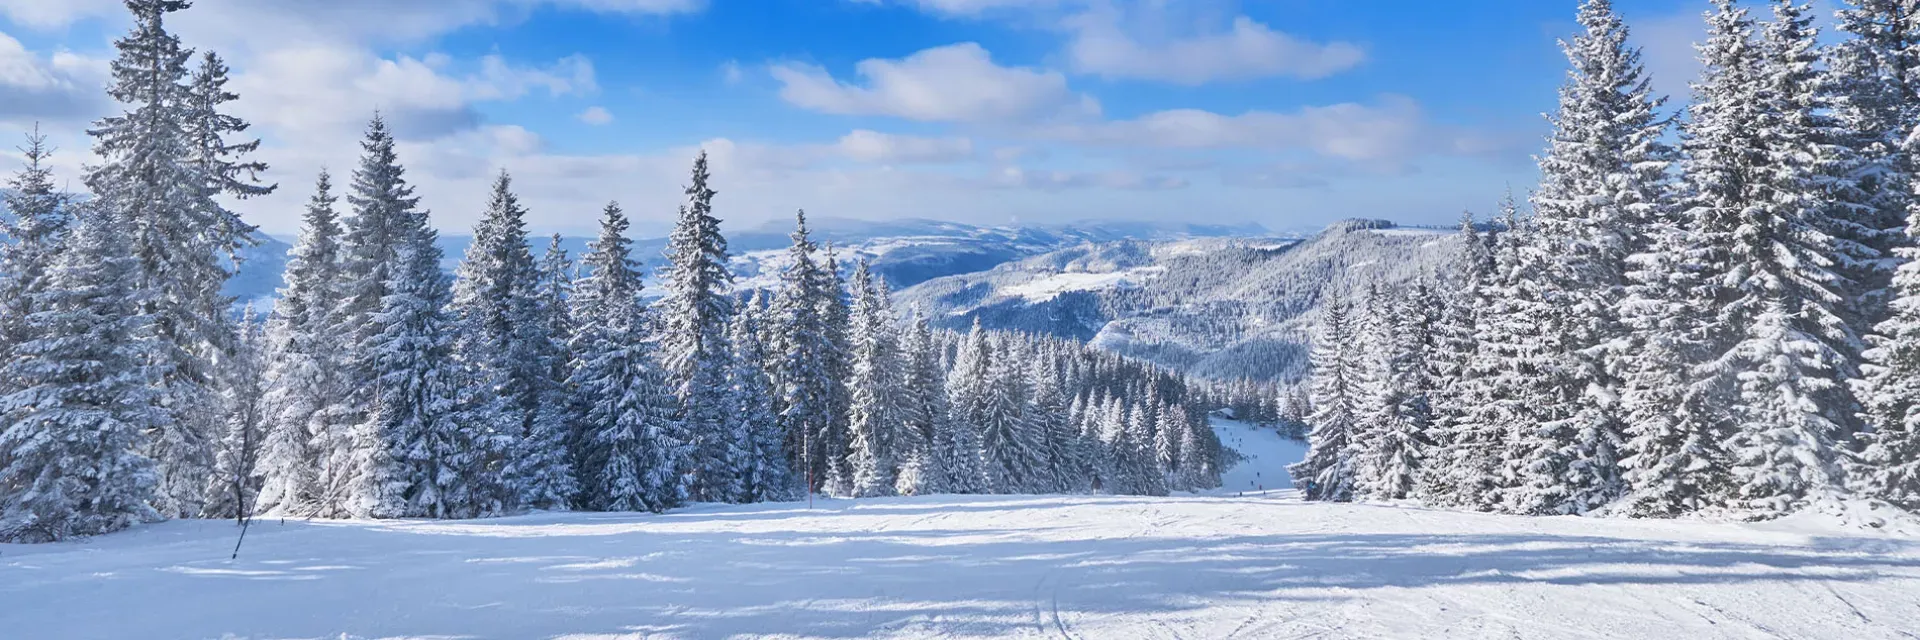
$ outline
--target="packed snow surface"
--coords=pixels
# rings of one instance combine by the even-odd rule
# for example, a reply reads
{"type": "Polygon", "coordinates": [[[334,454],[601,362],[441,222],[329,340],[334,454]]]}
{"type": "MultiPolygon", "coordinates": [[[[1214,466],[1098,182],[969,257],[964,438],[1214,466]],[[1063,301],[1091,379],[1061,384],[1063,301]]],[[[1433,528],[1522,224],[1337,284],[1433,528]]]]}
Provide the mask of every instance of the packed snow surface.
{"type": "MultiPolygon", "coordinates": [[[[1910,540],[1781,526],[1497,516],[1381,506],[1302,503],[1290,489],[1236,494],[1237,469],[1223,494],[1173,497],[927,497],[744,506],[700,506],[665,514],[548,514],[480,521],[258,522],[234,561],[232,523],[180,520],[75,543],[0,546],[0,637],[39,639],[86,638],[726,638],[986,637],[1143,638],[1911,638],[1920,627],[1920,544],[1910,540]]],[[[1245,448],[1262,478],[1295,453],[1269,431],[1226,424],[1222,437],[1245,448]]]]}

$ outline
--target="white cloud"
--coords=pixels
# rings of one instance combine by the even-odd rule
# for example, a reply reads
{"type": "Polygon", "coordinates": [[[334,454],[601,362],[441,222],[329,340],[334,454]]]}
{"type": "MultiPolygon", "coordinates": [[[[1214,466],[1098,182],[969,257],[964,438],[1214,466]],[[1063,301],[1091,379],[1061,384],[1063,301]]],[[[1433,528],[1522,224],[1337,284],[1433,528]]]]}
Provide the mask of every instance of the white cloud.
{"type": "Polygon", "coordinates": [[[721,65],[720,71],[723,82],[729,85],[733,85],[738,84],[744,80],[744,70],[738,61],[732,60],[728,60],[721,65]]]}
{"type": "Polygon", "coordinates": [[[1315,80],[1355,67],[1366,57],[1362,48],[1342,42],[1320,44],[1301,40],[1244,16],[1235,17],[1229,30],[1146,43],[1124,30],[1115,11],[1093,11],[1070,19],[1067,24],[1073,35],[1066,51],[1075,71],[1115,78],[1135,78],[1196,85],[1223,80],[1239,80],[1278,76],[1315,80]]]}
{"type": "Polygon", "coordinates": [[[0,32],[0,121],[14,122],[31,120],[76,121],[102,115],[107,103],[103,90],[107,76],[106,62],[67,52],[57,52],[47,56],[27,50],[20,42],[7,34],[0,32]]]}
{"type": "Polygon", "coordinates": [[[991,177],[991,184],[1002,187],[1045,190],[1049,191],[1058,190],[1096,188],[1149,191],[1181,189],[1188,187],[1189,183],[1181,178],[1167,176],[1147,175],[1129,171],[1107,171],[1087,172],[1048,170],[1029,170],[1019,167],[1003,167],[991,177]]]}
{"type": "Polygon", "coordinates": [[[1178,109],[1152,113],[1136,119],[1088,124],[1059,125],[1038,130],[1037,135],[1086,144],[1149,148],[1307,150],[1328,157],[1353,161],[1395,162],[1441,145],[1454,152],[1452,140],[1434,141],[1435,132],[1424,121],[1417,105],[1411,99],[1389,96],[1374,106],[1352,103],[1308,107],[1289,113],[1254,111],[1232,116],[1194,109],[1178,109]]]}
{"type": "Polygon", "coordinates": [[[606,108],[599,106],[591,106],[577,115],[577,119],[584,123],[595,126],[599,126],[609,124],[615,120],[613,116],[606,108]]]}
{"type": "Polygon", "coordinates": [[[995,65],[987,51],[976,43],[962,43],[923,50],[899,60],[869,59],[856,64],[856,73],[866,81],[864,85],[843,83],[818,66],[799,63],[783,63],[772,66],[771,73],[783,85],[779,95],[793,105],[822,112],[845,115],[884,115],[920,121],[996,122],[1067,118],[1098,114],[1099,106],[1091,97],[1069,91],[1064,75],[1055,72],[995,65]]]}
{"type": "Polygon", "coordinates": [[[933,138],[888,134],[863,129],[854,131],[842,137],[838,143],[838,150],[846,156],[857,161],[875,163],[941,163],[968,159],[974,157],[974,146],[971,140],[964,138],[933,138]]]}

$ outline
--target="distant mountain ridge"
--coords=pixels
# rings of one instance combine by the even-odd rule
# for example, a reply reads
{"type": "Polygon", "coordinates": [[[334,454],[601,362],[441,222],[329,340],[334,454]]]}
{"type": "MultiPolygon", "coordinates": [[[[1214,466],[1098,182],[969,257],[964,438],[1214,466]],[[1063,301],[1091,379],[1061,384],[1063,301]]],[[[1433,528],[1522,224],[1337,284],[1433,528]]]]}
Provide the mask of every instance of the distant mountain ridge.
{"type": "Polygon", "coordinates": [[[1309,325],[1323,301],[1374,281],[1394,283],[1450,273],[1459,238],[1446,229],[1400,227],[1382,219],[1341,221],[1308,238],[1193,238],[1181,240],[1130,240],[1086,244],[1010,262],[986,271],[935,278],[900,292],[895,304],[926,309],[940,326],[963,330],[977,321],[986,328],[1034,331],[1085,340],[1099,347],[1212,378],[1294,379],[1304,371],[1309,325]]]}

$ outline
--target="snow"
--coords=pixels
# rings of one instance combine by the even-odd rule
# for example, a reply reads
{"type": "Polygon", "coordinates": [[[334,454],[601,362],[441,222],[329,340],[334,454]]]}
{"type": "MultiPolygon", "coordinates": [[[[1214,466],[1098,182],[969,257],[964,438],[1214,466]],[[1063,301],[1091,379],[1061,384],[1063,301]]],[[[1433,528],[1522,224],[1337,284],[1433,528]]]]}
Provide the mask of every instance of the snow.
{"type": "Polygon", "coordinates": [[[1137,287],[1147,279],[1164,272],[1164,267],[1155,266],[1098,273],[1074,272],[1062,272],[1041,276],[1023,283],[1003,287],[998,293],[1005,298],[1020,298],[1030,302],[1045,302],[1067,292],[1137,287]]]}
{"type": "Polygon", "coordinates": [[[237,531],[229,521],[175,521],[79,542],[0,548],[0,628],[19,638],[532,638],[563,639],[768,637],[1383,638],[1797,637],[1897,638],[1920,628],[1920,543],[1839,531],[1691,522],[1499,516],[1385,506],[1302,503],[1290,489],[1234,494],[1251,468],[1268,477],[1299,451],[1272,431],[1227,422],[1218,430],[1248,457],[1223,494],[1164,498],[1063,496],[940,496],[732,506],[703,505],[662,514],[557,513],[478,521],[260,521],[235,561],[227,560],[237,531]]]}
{"type": "Polygon", "coordinates": [[[1223,445],[1235,450],[1243,457],[1240,463],[1222,474],[1222,485],[1218,492],[1232,493],[1292,488],[1291,481],[1285,470],[1285,466],[1304,460],[1307,447],[1305,443],[1283,438],[1276,429],[1258,427],[1238,422],[1214,418],[1215,431],[1223,445]]]}

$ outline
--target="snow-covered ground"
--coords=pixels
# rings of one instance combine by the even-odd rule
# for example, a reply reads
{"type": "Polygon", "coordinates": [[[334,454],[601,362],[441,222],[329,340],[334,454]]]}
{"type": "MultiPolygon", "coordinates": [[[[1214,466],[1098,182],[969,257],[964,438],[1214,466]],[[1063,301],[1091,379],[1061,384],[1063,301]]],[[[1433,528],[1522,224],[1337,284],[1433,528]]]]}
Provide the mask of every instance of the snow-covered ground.
{"type": "Polygon", "coordinates": [[[1250,469],[1272,480],[1297,449],[1266,431],[1224,424],[1222,437],[1249,452],[1222,495],[1171,497],[929,497],[747,506],[700,506],[668,514],[554,514],[463,522],[259,522],[235,562],[227,559],[236,531],[229,522],[171,522],[76,543],[0,547],[0,638],[722,638],[726,637],[1407,638],[1912,638],[1920,629],[1920,542],[1758,526],[1568,518],[1520,518],[1380,506],[1304,504],[1289,489],[1235,495],[1250,469]]]}

